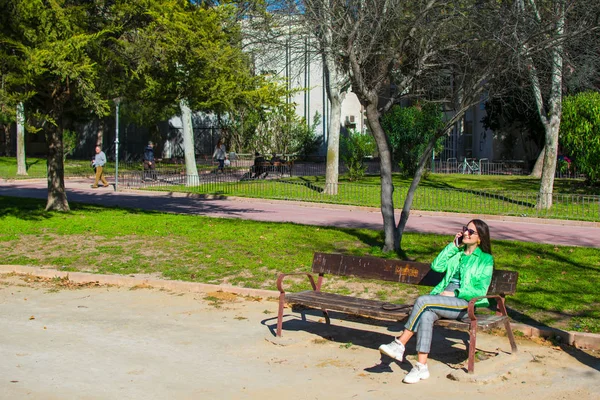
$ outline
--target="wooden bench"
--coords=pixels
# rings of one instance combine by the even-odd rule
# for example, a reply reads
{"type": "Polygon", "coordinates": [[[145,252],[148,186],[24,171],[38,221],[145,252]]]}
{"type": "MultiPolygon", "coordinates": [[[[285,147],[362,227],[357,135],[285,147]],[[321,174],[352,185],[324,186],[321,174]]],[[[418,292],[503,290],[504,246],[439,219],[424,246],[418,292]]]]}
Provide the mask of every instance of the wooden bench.
{"type": "MultiPolygon", "coordinates": [[[[367,256],[360,257],[337,254],[314,253],[312,273],[279,274],[277,281],[277,286],[280,293],[276,336],[281,336],[284,305],[288,303],[322,310],[327,324],[331,324],[328,311],[338,311],[351,315],[359,315],[382,319],[401,321],[407,318],[412,310],[412,304],[402,305],[400,309],[391,309],[390,304],[385,302],[329,293],[321,291],[324,276],[328,274],[398,282],[408,284],[434,286],[441,281],[443,275],[431,270],[429,264],[416,262],[384,259],[367,256]],[[283,280],[290,275],[306,275],[313,289],[296,293],[286,293],[283,287],[283,280]],[[318,275],[316,283],[314,274],[318,275]]],[[[518,276],[518,272],[495,270],[487,295],[472,299],[468,305],[468,316],[462,320],[437,320],[436,325],[469,331],[468,372],[473,374],[476,345],[476,329],[489,329],[502,325],[506,330],[513,354],[518,350],[516,345],[505,306],[505,295],[515,294],[518,276]],[[496,314],[476,314],[474,303],[482,297],[495,299],[497,303],[496,314]]]]}
{"type": "Polygon", "coordinates": [[[256,178],[265,178],[269,174],[277,174],[281,176],[287,174],[291,177],[292,175],[293,161],[278,161],[273,163],[266,161],[252,167],[252,172],[259,176],[256,178]]]}

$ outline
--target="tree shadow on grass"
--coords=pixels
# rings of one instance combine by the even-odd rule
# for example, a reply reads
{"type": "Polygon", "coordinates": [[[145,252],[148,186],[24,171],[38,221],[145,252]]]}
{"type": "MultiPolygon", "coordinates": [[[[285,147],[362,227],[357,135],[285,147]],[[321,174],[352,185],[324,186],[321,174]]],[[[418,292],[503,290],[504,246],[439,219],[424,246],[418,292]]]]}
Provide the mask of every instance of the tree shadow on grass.
{"type": "Polygon", "coordinates": [[[26,160],[26,170],[28,170],[33,166],[40,163],[41,161],[40,159],[36,159],[36,160],[32,162],[27,162],[26,160]]]}
{"type": "Polygon", "coordinates": [[[0,218],[13,217],[24,220],[32,220],[34,221],[48,219],[52,217],[52,213],[45,211],[45,201],[36,199],[9,197],[4,197],[0,196],[0,218]]]}
{"type": "MultiPolygon", "coordinates": [[[[0,196],[0,219],[8,217],[12,217],[23,220],[30,221],[40,221],[48,219],[65,214],[62,212],[45,211],[46,200],[29,198],[14,197],[4,196],[0,196]]],[[[102,206],[73,202],[68,202],[72,211],[81,211],[85,212],[98,211],[105,209],[117,209],[125,211],[131,214],[158,214],[159,212],[155,211],[130,208],[124,208],[113,206],[102,206]]]]}
{"type": "Polygon", "coordinates": [[[300,177],[299,180],[279,180],[279,182],[291,185],[301,186],[305,187],[310,190],[314,191],[318,193],[323,193],[325,189],[321,187],[314,184],[311,180],[304,177],[300,177]]]}

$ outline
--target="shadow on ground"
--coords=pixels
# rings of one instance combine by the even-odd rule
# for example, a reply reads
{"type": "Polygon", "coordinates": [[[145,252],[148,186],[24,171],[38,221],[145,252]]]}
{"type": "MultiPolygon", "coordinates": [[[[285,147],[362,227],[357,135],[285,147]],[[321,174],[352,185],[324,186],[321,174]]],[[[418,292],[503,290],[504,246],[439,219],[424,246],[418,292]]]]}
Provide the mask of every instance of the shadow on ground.
{"type": "MultiPolygon", "coordinates": [[[[379,353],[378,349],[381,344],[388,343],[403,329],[403,322],[387,321],[329,311],[332,324],[328,325],[318,319],[323,316],[319,310],[303,309],[297,314],[284,314],[282,337],[292,332],[306,332],[320,337],[325,340],[337,343],[342,347],[353,345],[373,349],[374,365],[363,368],[368,373],[383,373],[392,372],[389,364],[396,363],[404,370],[409,371],[412,365],[405,360],[401,363],[379,353]],[[340,320],[363,324],[383,327],[389,330],[389,334],[365,330],[360,327],[336,325],[336,321],[340,320]]],[[[469,336],[468,332],[435,326],[430,358],[455,369],[461,369],[466,372],[466,363],[468,359],[468,346],[469,336]]],[[[600,358],[569,345],[561,345],[562,350],[583,364],[600,372],[600,358]]],[[[269,329],[272,336],[276,339],[276,329],[277,317],[271,317],[260,322],[269,329]]],[[[481,360],[496,356],[497,352],[478,349],[477,358],[481,360]]],[[[416,355],[415,340],[411,340],[407,346],[406,356],[416,355]]],[[[498,335],[498,344],[507,347],[507,341],[502,330],[502,335],[498,335]]]]}
{"type": "MultiPolygon", "coordinates": [[[[332,326],[314,319],[321,316],[320,311],[307,309],[298,314],[284,314],[282,338],[294,332],[306,332],[331,342],[338,343],[341,347],[358,346],[373,350],[373,365],[364,367],[365,372],[376,373],[391,372],[390,364],[395,363],[408,372],[412,367],[411,363],[405,360],[401,363],[379,353],[378,349],[381,344],[390,343],[403,327],[402,323],[374,319],[330,311],[332,326]],[[386,328],[390,333],[388,334],[366,330],[361,327],[335,325],[338,319],[343,319],[345,324],[349,320],[353,323],[373,325],[386,328]]],[[[466,362],[468,358],[468,332],[453,330],[442,327],[436,327],[434,331],[434,338],[431,351],[431,358],[452,368],[466,370],[466,362]]],[[[271,334],[276,340],[276,329],[277,317],[271,317],[260,322],[269,328],[271,334]]],[[[415,340],[408,342],[406,356],[416,355],[415,340]]],[[[489,356],[494,355],[484,351],[489,356]]]]}

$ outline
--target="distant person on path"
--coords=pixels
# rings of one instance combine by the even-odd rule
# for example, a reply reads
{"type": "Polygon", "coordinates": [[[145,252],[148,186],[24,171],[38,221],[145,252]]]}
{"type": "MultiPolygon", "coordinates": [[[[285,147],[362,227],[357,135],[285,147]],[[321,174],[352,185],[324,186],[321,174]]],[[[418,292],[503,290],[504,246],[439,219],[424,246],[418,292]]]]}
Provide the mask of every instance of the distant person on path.
{"type": "Polygon", "coordinates": [[[284,166],[282,165],[283,161],[274,151],[270,160],[270,162],[271,166],[270,171],[274,172],[278,172],[281,174],[285,173],[284,172],[284,166]]]}
{"type": "MultiPolygon", "coordinates": [[[[416,349],[418,354],[417,361],[410,372],[402,380],[406,383],[415,383],[430,377],[427,362],[431,346],[434,322],[441,318],[459,320],[466,316],[469,301],[473,298],[486,295],[492,278],[494,261],[492,256],[489,229],[486,223],[478,219],[472,219],[455,237],[454,241],[446,246],[430,265],[432,270],[445,274],[442,280],[432,291],[429,295],[420,296],[416,301],[402,333],[392,343],[379,346],[380,352],[401,362],[405,351],[405,346],[416,332],[417,338],[416,349]]],[[[476,301],[475,306],[489,306],[488,300],[484,298],[476,301]]]]}
{"type": "Polygon", "coordinates": [[[217,173],[219,171],[224,172],[224,162],[226,158],[226,148],[222,141],[222,139],[219,139],[216,146],[213,154],[213,158],[217,160],[219,164],[217,169],[217,173]]]}
{"type": "Polygon", "coordinates": [[[253,168],[254,172],[253,178],[259,178],[262,173],[264,173],[264,169],[263,164],[265,161],[264,157],[260,155],[259,151],[255,152],[255,156],[253,168]]]}
{"type": "Polygon", "coordinates": [[[94,159],[92,161],[92,165],[95,169],[96,174],[95,175],[95,179],[94,184],[90,187],[94,188],[98,188],[98,182],[101,181],[104,187],[108,187],[109,185],[108,181],[105,179],[103,170],[106,163],[106,158],[105,153],[101,150],[100,146],[96,146],[95,150],[96,154],[94,159]]]}
{"type": "Polygon", "coordinates": [[[149,141],[144,151],[144,157],[143,164],[144,172],[142,181],[145,181],[147,179],[154,180],[156,179],[155,166],[155,159],[154,155],[153,142],[149,141]]]}
{"type": "Polygon", "coordinates": [[[276,163],[280,163],[281,161],[280,157],[278,157],[276,153],[272,153],[272,158],[270,159],[270,163],[271,165],[275,165],[276,163]]]}

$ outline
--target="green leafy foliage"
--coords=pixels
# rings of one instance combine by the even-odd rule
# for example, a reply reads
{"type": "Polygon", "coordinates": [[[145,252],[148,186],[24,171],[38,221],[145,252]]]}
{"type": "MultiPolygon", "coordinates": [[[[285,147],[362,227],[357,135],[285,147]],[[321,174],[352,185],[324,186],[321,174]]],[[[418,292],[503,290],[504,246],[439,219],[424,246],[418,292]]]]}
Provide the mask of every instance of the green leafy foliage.
{"type": "Polygon", "coordinates": [[[352,129],[347,136],[341,136],[341,159],[345,162],[348,169],[348,178],[351,182],[362,178],[365,174],[366,166],[365,168],[364,161],[365,157],[370,156],[375,152],[376,147],[374,139],[371,134],[362,134],[352,129]]]}
{"type": "Polygon", "coordinates": [[[573,96],[569,96],[564,99],[563,106],[563,111],[560,129],[560,141],[563,146],[566,153],[574,158],[574,162],[578,170],[586,175],[589,182],[597,182],[600,178],[600,93],[596,92],[585,92],[573,96]]]}
{"type": "MultiPolygon", "coordinates": [[[[185,99],[193,111],[213,112],[223,117],[228,113],[234,114],[237,107],[243,108],[242,116],[280,104],[285,93],[285,86],[276,80],[253,73],[250,57],[242,51],[241,35],[235,5],[225,3],[209,6],[197,6],[181,0],[153,1],[144,16],[149,22],[130,36],[130,41],[123,46],[123,54],[131,62],[132,80],[127,89],[128,97],[137,103],[131,111],[133,115],[138,114],[136,120],[152,119],[154,115],[177,114],[177,105],[181,99],[185,99]]],[[[242,140],[237,136],[234,141],[237,145],[242,140]]],[[[246,129],[241,125],[240,129],[243,133],[246,129]]],[[[237,128],[232,125],[225,128],[237,128]]]]}
{"type": "Polygon", "coordinates": [[[261,114],[261,118],[256,127],[255,133],[251,136],[249,142],[249,150],[258,152],[264,154],[276,153],[281,154],[295,154],[301,157],[309,154],[317,148],[322,138],[316,136],[315,127],[319,125],[320,117],[318,113],[314,116],[312,124],[308,126],[305,119],[298,116],[295,112],[293,105],[283,104],[281,106],[273,108],[261,114]]]}
{"type": "Polygon", "coordinates": [[[68,155],[72,155],[73,152],[77,146],[78,140],[78,135],[76,131],[68,130],[63,130],[63,145],[64,149],[63,154],[63,162],[68,155]]]}
{"type": "MultiPolygon", "coordinates": [[[[424,103],[426,104],[407,107],[395,106],[387,113],[382,118],[382,126],[388,135],[394,159],[401,168],[401,173],[406,176],[412,176],[415,174],[419,160],[423,153],[429,141],[436,133],[440,129],[444,126],[442,113],[439,105],[431,103],[424,103]]],[[[443,147],[441,139],[435,149],[437,151],[441,151],[443,147]]]]}

